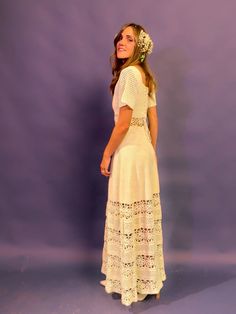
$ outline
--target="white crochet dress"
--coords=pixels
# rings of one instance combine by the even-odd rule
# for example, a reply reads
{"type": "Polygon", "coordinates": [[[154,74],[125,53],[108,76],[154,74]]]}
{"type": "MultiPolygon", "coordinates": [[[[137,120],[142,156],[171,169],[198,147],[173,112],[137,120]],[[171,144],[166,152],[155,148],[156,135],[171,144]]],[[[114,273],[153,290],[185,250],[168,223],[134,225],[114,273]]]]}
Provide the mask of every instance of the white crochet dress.
{"type": "Polygon", "coordinates": [[[163,282],[166,278],[163,255],[162,218],[158,170],[156,154],[152,144],[147,122],[147,107],[157,106],[155,94],[151,97],[148,96],[148,88],[143,84],[141,74],[135,66],[129,66],[121,71],[119,79],[115,87],[112,103],[115,124],[118,117],[120,107],[128,104],[133,110],[131,122],[127,133],[113,155],[110,167],[111,172],[108,183],[108,194],[106,206],[106,214],[104,234],[104,244],[102,254],[102,261],[101,272],[106,275],[105,291],[109,293],[116,292],[121,294],[121,303],[127,306],[137,301],[137,293],[148,294],[157,294],[163,286],[163,282]]]}

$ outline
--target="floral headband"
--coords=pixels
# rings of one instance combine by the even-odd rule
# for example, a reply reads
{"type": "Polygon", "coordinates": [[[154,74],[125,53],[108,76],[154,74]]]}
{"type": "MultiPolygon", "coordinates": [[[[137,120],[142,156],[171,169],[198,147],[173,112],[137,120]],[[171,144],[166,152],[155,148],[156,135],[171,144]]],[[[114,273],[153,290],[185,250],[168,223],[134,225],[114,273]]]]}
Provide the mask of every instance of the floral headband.
{"type": "Polygon", "coordinates": [[[154,44],[149,35],[149,34],[142,30],[141,29],[138,40],[137,45],[139,48],[141,53],[140,60],[142,63],[145,60],[146,54],[151,54],[153,49],[154,44]]]}

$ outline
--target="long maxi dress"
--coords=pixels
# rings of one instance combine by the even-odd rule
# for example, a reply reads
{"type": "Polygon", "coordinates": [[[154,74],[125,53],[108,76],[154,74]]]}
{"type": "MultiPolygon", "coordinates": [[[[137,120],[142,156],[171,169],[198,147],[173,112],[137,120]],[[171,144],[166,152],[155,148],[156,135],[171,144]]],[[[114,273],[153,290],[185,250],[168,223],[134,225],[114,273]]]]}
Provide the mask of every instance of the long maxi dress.
{"type": "Polygon", "coordinates": [[[138,301],[137,294],[157,294],[163,286],[163,282],[166,278],[163,254],[162,218],[158,169],[156,153],[152,145],[147,122],[147,107],[157,106],[155,92],[152,96],[148,96],[148,88],[143,84],[141,74],[135,66],[129,66],[121,71],[119,79],[115,87],[112,103],[115,124],[117,120],[120,106],[129,105],[133,110],[130,126],[124,138],[112,156],[110,167],[111,173],[108,180],[108,193],[106,207],[106,213],[104,233],[104,243],[102,253],[102,259],[101,272],[106,275],[105,284],[105,292],[110,293],[115,292],[121,294],[121,303],[128,306],[133,302],[138,301]]]}

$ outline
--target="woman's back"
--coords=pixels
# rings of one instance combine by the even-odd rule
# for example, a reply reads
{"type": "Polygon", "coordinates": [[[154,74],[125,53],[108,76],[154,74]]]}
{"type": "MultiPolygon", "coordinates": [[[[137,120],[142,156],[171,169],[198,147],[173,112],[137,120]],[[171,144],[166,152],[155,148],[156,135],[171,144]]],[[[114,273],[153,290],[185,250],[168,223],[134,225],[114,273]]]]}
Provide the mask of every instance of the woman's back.
{"type": "Polygon", "coordinates": [[[121,71],[120,76],[115,88],[112,102],[112,106],[114,111],[114,118],[115,122],[117,121],[120,107],[125,105],[129,105],[133,110],[133,117],[142,118],[147,118],[147,111],[149,107],[156,105],[156,98],[154,93],[152,99],[148,94],[148,87],[144,84],[141,72],[136,66],[129,66],[121,71]]]}

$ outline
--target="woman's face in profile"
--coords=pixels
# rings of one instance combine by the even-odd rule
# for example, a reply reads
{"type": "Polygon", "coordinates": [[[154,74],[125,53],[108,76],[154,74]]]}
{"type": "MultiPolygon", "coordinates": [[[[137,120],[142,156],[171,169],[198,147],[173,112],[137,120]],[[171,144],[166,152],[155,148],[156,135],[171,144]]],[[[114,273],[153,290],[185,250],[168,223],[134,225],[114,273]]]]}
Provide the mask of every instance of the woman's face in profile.
{"type": "Polygon", "coordinates": [[[116,54],[118,59],[123,59],[131,57],[133,53],[135,45],[135,35],[132,27],[130,26],[126,28],[125,28],[121,34],[116,45],[116,54]]]}

